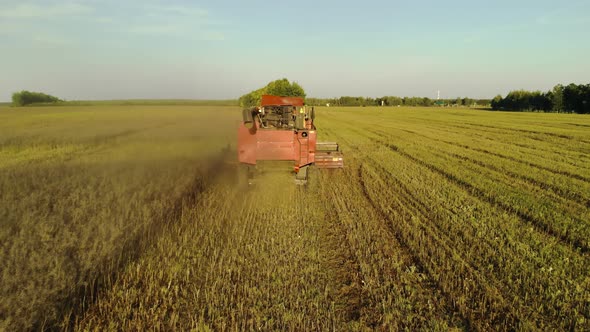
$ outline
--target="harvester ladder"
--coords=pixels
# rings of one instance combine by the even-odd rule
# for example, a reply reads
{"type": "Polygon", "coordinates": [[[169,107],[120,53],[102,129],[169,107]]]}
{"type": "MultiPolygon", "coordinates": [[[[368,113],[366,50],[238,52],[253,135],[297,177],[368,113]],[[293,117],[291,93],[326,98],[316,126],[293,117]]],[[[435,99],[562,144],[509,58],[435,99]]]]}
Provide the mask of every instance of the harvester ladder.
{"type": "Polygon", "coordinates": [[[309,155],[308,150],[309,152],[308,145],[308,140],[307,138],[303,139],[303,140],[305,143],[304,145],[302,142],[302,139],[298,139],[298,140],[300,147],[300,165],[304,165],[308,163],[308,157],[309,155]]]}

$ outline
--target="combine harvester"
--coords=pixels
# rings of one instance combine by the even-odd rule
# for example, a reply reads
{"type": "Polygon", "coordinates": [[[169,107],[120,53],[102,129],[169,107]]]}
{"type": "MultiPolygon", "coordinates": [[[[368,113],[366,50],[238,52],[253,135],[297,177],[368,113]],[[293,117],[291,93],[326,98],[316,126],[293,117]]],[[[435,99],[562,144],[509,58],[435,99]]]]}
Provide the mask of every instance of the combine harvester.
{"type": "Polygon", "coordinates": [[[313,107],[307,108],[302,97],[284,97],[268,95],[262,95],[261,106],[243,110],[243,121],[238,128],[238,160],[248,177],[248,182],[252,183],[253,174],[258,161],[292,161],[294,164],[295,184],[307,184],[308,170],[313,165],[318,168],[338,169],[343,167],[343,156],[336,142],[317,142],[317,131],[314,124],[315,112],[313,107]]]}

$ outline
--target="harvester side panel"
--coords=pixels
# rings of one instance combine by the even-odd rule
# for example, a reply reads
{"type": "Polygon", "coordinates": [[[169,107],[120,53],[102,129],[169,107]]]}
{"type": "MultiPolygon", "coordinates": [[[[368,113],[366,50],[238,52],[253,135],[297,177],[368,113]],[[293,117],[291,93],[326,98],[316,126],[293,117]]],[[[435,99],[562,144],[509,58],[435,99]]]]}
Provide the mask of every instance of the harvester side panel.
{"type": "Polygon", "coordinates": [[[244,123],[240,123],[238,130],[238,159],[240,163],[255,165],[256,163],[257,157],[256,153],[257,149],[257,143],[256,128],[249,128],[244,125],[244,123]]]}
{"type": "Polygon", "coordinates": [[[295,133],[296,137],[297,143],[295,147],[295,154],[296,167],[301,167],[305,165],[313,163],[315,160],[316,133],[315,131],[300,131],[295,133]]]}

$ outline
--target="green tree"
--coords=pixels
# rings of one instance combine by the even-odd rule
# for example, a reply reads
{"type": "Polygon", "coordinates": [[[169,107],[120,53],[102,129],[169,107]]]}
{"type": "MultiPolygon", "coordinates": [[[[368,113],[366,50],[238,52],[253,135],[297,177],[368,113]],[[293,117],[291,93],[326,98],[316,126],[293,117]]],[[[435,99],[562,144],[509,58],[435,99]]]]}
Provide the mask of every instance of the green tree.
{"type": "Polygon", "coordinates": [[[531,93],[529,101],[529,109],[539,111],[548,111],[551,109],[550,100],[547,93],[543,93],[540,91],[535,91],[531,93]]]}
{"type": "Polygon", "coordinates": [[[431,106],[433,105],[433,101],[429,98],[427,97],[426,97],[422,98],[422,100],[421,105],[424,106],[431,106]]]}
{"type": "Polygon", "coordinates": [[[500,95],[496,95],[491,101],[491,105],[492,109],[497,110],[499,110],[503,108],[503,97],[500,95]]]}
{"type": "Polygon", "coordinates": [[[282,96],[292,96],[301,97],[305,98],[306,95],[304,89],[296,82],[289,82],[289,80],[285,78],[276,80],[269,83],[264,87],[253,91],[240,97],[239,100],[240,106],[245,107],[250,107],[255,106],[260,104],[262,96],[263,94],[282,96]]]}
{"type": "Polygon", "coordinates": [[[553,89],[551,94],[552,108],[553,112],[555,112],[559,113],[564,111],[563,98],[563,92],[564,88],[562,84],[557,84],[553,89]]]}
{"type": "Polygon", "coordinates": [[[474,100],[470,98],[466,97],[462,99],[462,105],[465,106],[469,107],[470,106],[474,103],[474,100]]]}
{"type": "Polygon", "coordinates": [[[587,85],[580,85],[580,89],[581,95],[580,93],[581,103],[581,107],[579,111],[577,112],[584,114],[590,114],[590,84],[585,84],[587,85]]]}
{"type": "Polygon", "coordinates": [[[579,86],[573,83],[571,83],[563,89],[563,104],[565,112],[580,112],[582,105],[582,97],[581,99],[582,92],[579,86]]]}
{"type": "Polygon", "coordinates": [[[390,106],[399,106],[403,104],[403,102],[402,98],[394,96],[389,96],[384,98],[386,99],[386,104],[390,106]]]}
{"type": "Polygon", "coordinates": [[[42,103],[54,103],[62,101],[62,100],[56,97],[43,93],[37,92],[33,92],[24,90],[22,91],[13,93],[12,98],[12,102],[13,106],[19,107],[33,104],[42,103]]]}

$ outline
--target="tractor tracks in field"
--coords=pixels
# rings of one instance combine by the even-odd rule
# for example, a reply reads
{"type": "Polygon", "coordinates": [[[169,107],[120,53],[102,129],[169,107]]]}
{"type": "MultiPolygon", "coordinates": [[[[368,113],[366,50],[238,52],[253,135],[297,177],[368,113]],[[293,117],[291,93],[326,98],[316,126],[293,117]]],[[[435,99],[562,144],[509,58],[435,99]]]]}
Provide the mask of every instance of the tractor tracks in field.
{"type": "Polygon", "coordinates": [[[388,222],[363,193],[358,185],[356,172],[345,169],[346,175],[337,177],[338,182],[325,187],[323,191],[327,198],[326,230],[329,236],[325,236],[329,261],[327,265],[332,272],[336,287],[335,297],[343,320],[349,324],[360,324],[364,327],[372,329],[408,330],[425,329],[434,326],[469,326],[457,311],[453,309],[433,280],[414,257],[408,247],[398,241],[398,236],[391,231],[388,222]],[[353,180],[344,184],[343,179],[353,180]]]}
{"type": "MultiPolygon", "coordinates": [[[[365,197],[389,224],[399,241],[407,248],[412,251],[412,255],[419,266],[431,276],[437,287],[459,311],[469,329],[484,330],[506,326],[518,326],[526,321],[540,322],[544,321],[538,313],[530,310],[522,298],[515,298],[514,295],[517,290],[498,279],[485,274],[469,257],[462,257],[452,245],[456,240],[451,239],[448,230],[441,229],[441,221],[437,214],[433,214],[421,204],[414,204],[413,196],[396,195],[397,186],[389,186],[380,191],[370,190],[366,182],[363,167],[359,167],[358,175],[365,197]],[[388,197],[387,202],[377,202],[376,197],[388,197]]],[[[460,243],[463,236],[468,236],[468,234],[455,234],[460,243]]],[[[495,251],[488,245],[483,245],[482,250],[495,251]]]]}
{"type": "MultiPolygon", "coordinates": [[[[500,214],[505,213],[516,217],[515,224],[519,220],[531,224],[539,235],[558,240],[566,251],[581,253],[575,246],[584,244],[582,239],[571,238],[533,216],[517,211],[513,207],[456,175],[406,152],[397,146],[372,137],[367,137],[367,133],[351,127],[346,129],[365,139],[346,142],[365,164],[358,171],[358,177],[365,196],[388,223],[400,243],[412,253],[414,260],[420,262],[421,268],[437,282],[438,287],[473,329],[484,330],[521,326],[555,326],[555,321],[547,317],[556,317],[561,309],[550,305],[537,308],[526,303],[526,296],[544,295],[543,286],[530,283],[536,278],[532,271],[513,284],[495,276],[494,271],[502,271],[518,277],[521,265],[516,259],[509,262],[501,259],[495,260],[496,246],[505,242],[503,232],[496,232],[495,239],[485,240],[485,229],[474,228],[464,229],[456,227],[453,220],[445,220],[444,216],[453,216],[461,212],[440,210],[445,206],[434,208],[426,205],[399,181],[391,181],[397,177],[387,176],[389,171],[382,169],[373,175],[378,177],[363,178],[366,172],[365,167],[380,169],[385,160],[371,156],[372,152],[380,150],[393,152],[408,160],[408,165],[416,164],[457,186],[458,190],[466,192],[466,196],[496,208],[500,214]],[[489,261],[478,256],[478,252],[490,257],[489,261]],[[379,176],[385,176],[382,184],[379,176]]],[[[525,263],[532,268],[544,263],[536,259],[525,263]]],[[[518,249],[507,244],[507,255],[518,249]]]]}
{"type": "MultiPolygon", "coordinates": [[[[491,151],[487,149],[478,148],[463,144],[439,138],[435,138],[413,131],[405,129],[400,129],[400,130],[435,142],[439,142],[464,149],[486,154],[491,156],[518,163],[531,167],[546,171],[554,174],[568,177],[588,183],[590,183],[590,178],[582,175],[563,170],[558,170],[514,157],[491,151]]],[[[386,133],[379,131],[371,130],[372,133],[386,140],[390,138],[386,133]]],[[[569,164],[567,165],[576,166],[578,165],[569,164]]]]}
{"type": "MultiPolygon", "coordinates": [[[[446,257],[435,258],[436,251],[420,258],[426,267],[431,260],[439,261],[430,266],[436,270],[429,270],[430,274],[440,277],[440,269],[452,274],[468,273],[466,279],[467,289],[471,289],[476,302],[486,301],[482,308],[467,308],[463,313],[477,313],[486,308],[493,307],[495,303],[504,303],[504,307],[499,309],[497,305],[492,312],[501,316],[491,326],[526,326],[537,321],[552,327],[553,322],[542,317],[552,317],[562,309],[551,306],[535,310],[524,301],[527,295],[543,294],[543,286],[533,285],[529,291],[526,285],[535,274],[531,274],[522,281],[514,285],[487,273],[488,265],[494,262],[490,271],[499,270],[518,275],[520,266],[517,260],[508,263],[503,260],[494,261],[498,242],[488,241],[481,237],[481,241],[473,243],[473,248],[462,252],[486,252],[491,261],[482,260],[475,256],[463,261],[454,248],[448,248],[446,257]],[[493,300],[494,293],[505,300],[493,300]],[[492,300],[485,300],[486,294],[491,294],[492,300]],[[447,261],[454,261],[453,266],[449,268],[447,261]],[[485,291],[478,293],[478,287],[484,287],[485,291]],[[470,286],[468,280],[477,280],[470,286]],[[514,323],[507,324],[506,318],[514,323]],[[520,325],[519,321],[526,322],[520,325]],[[482,265],[487,268],[482,270],[482,265]]],[[[447,226],[451,220],[441,219],[443,215],[454,216],[458,211],[445,212],[439,208],[437,212],[417,198],[403,183],[394,176],[386,176],[391,172],[383,167],[383,158],[371,157],[371,150],[363,151],[358,149],[361,145],[352,146],[364,162],[361,173],[365,173],[365,167],[374,168],[387,179],[380,190],[373,192],[378,199],[389,197],[381,205],[386,207],[383,213],[392,216],[394,231],[401,234],[414,234],[406,238],[405,244],[417,252],[436,246],[442,249],[446,244],[453,243],[463,246],[470,246],[464,239],[474,239],[474,230],[454,229],[447,226]],[[400,220],[412,224],[405,229],[399,228],[400,220]],[[422,242],[418,239],[425,236],[429,239],[422,242]],[[447,235],[453,233],[453,238],[447,235]],[[406,209],[413,212],[404,212],[406,209]],[[421,230],[416,233],[416,228],[421,230]],[[415,222],[413,216],[417,216],[415,222]],[[432,225],[427,221],[432,221],[432,225]]],[[[379,140],[372,139],[377,145],[362,145],[366,148],[379,150],[381,146],[409,160],[410,164],[415,163],[447,179],[474,199],[496,207],[501,207],[494,201],[483,199],[481,190],[477,191],[470,183],[403,151],[397,146],[387,144],[379,140]]],[[[543,231],[543,225],[533,225],[537,233],[549,239],[555,237],[562,248],[574,254],[581,254],[585,257],[584,252],[576,249],[571,240],[565,236],[556,237],[554,233],[543,231]]],[[[464,296],[471,297],[469,293],[460,293],[465,288],[457,287],[457,291],[459,295],[451,299],[462,304],[464,296]]],[[[499,209],[522,220],[522,216],[514,213],[504,205],[504,209],[499,209]]],[[[526,263],[531,266],[538,266],[544,263],[535,260],[526,263]]],[[[368,193],[366,181],[362,181],[364,192],[368,193]]],[[[478,321],[485,318],[480,316],[469,321],[478,321]]],[[[501,241],[503,236],[499,233],[495,239],[501,241]]],[[[507,246],[512,252],[517,248],[512,246],[507,246]]],[[[530,250],[542,250],[534,245],[530,250]]],[[[534,218],[532,222],[543,223],[534,218]]],[[[373,199],[376,205],[380,204],[373,199]]],[[[457,294],[455,291],[446,291],[457,294]]],[[[509,253],[507,257],[513,257],[509,253]]]]}
{"type": "MultiPolygon", "coordinates": [[[[480,160],[461,160],[464,150],[448,148],[456,155],[445,155],[444,147],[416,137],[410,138],[402,133],[391,134],[375,132],[375,128],[358,129],[352,126],[345,126],[350,138],[347,145],[354,150],[356,162],[363,165],[355,169],[363,194],[385,218],[392,230],[425,271],[437,281],[439,288],[472,325],[473,329],[488,330],[538,329],[557,330],[578,325],[580,321],[564,315],[564,306],[587,318],[587,304],[579,299],[585,288],[587,255],[588,248],[577,246],[587,244],[584,238],[571,233],[573,229],[580,229],[580,235],[584,233],[584,224],[570,224],[567,220],[552,220],[552,216],[573,214],[584,220],[587,198],[582,188],[586,187],[584,183],[577,182],[578,189],[568,187],[546,173],[527,173],[526,167],[512,167],[479,153],[480,160]],[[544,214],[542,208],[555,208],[562,205],[568,211],[544,214]],[[564,279],[545,279],[544,274],[554,270],[564,279]],[[529,197],[519,200],[518,191],[508,186],[520,187],[529,197]],[[550,188],[520,177],[530,177],[538,182],[545,182],[546,177],[550,188]],[[558,290],[562,302],[557,302],[551,289],[558,290]],[[387,144],[395,139],[401,140],[400,145],[387,144]],[[416,146],[419,151],[412,152],[411,146],[416,146]],[[565,286],[563,280],[573,281],[565,286]],[[505,166],[510,173],[502,172],[505,166]],[[494,169],[487,167],[490,161],[494,169]],[[421,146],[432,147],[434,151],[421,146]]],[[[478,154],[466,154],[469,159],[477,159],[478,154]]]]}
{"type": "MultiPolygon", "coordinates": [[[[347,231],[339,216],[328,213],[325,216],[325,223],[331,227],[326,227],[325,233],[322,237],[326,237],[327,257],[327,266],[331,270],[334,277],[332,281],[335,289],[334,296],[336,305],[335,309],[337,316],[340,316],[342,320],[347,322],[360,320],[361,314],[361,310],[363,306],[362,285],[360,265],[353,252],[348,244],[347,231]]],[[[331,203],[332,207],[327,211],[339,211],[334,203],[331,203]]]]}
{"type": "MultiPolygon", "coordinates": [[[[344,171],[348,183],[332,193],[333,201],[338,202],[345,193],[347,198],[340,204],[332,205],[341,220],[353,218],[352,224],[361,228],[362,233],[369,237],[369,244],[360,247],[373,247],[369,256],[360,255],[361,266],[366,266],[371,259],[378,259],[371,265],[380,267],[379,272],[382,276],[376,284],[383,286],[389,284],[396,284],[384,292],[402,298],[385,306],[374,298],[383,299],[383,294],[370,296],[374,289],[368,285],[375,285],[375,281],[371,279],[372,271],[363,270],[363,277],[368,283],[365,289],[369,294],[361,293],[370,298],[364,301],[363,317],[367,317],[372,310],[374,317],[391,317],[389,313],[381,312],[392,304],[395,309],[395,322],[392,326],[390,321],[382,319],[368,325],[372,328],[380,328],[398,330],[445,329],[456,327],[462,329],[471,328],[472,324],[456,307],[424,264],[395,224],[400,220],[394,221],[377,205],[368,192],[362,176],[362,170],[356,166],[348,166],[344,171]]],[[[359,164],[364,157],[364,153],[359,146],[342,137],[337,138],[359,157],[349,161],[347,165],[359,164]]],[[[418,200],[413,201],[420,204],[418,200]]],[[[349,129],[354,132],[354,128],[349,129]]]]}
{"type": "Polygon", "coordinates": [[[495,196],[489,194],[466,181],[449,172],[448,172],[437,166],[420,159],[402,150],[398,146],[384,142],[380,142],[392,151],[442,176],[452,183],[462,188],[471,195],[479,199],[499,208],[508,213],[516,215],[523,221],[533,226],[539,231],[556,238],[565,243],[571,246],[573,250],[579,250],[586,255],[590,251],[590,247],[580,238],[573,238],[566,232],[562,232],[555,228],[549,223],[544,222],[538,219],[530,213],[523,211],[505,203],[500,200],[495,196]]]}
{"type": "MultiPolygon", "coordinates": [[[[454,320],[458,320],[460,325],[469,331],[472,326],[470,319],[460,310],[455,309],[452,304],[453,300],[449,293],[445,289],[437,279],[433,277],[432,271],[423,263],[419,255],[413,250],[411,245],[404,236],[402,232],[394,227],[396,222],[391,220],[391,216],[380,207],[370,195],[363,177],[363,169],[362,165],[358,167],[356,172],[357,182],[360,186],[364,199],[368,202],[372,209],[382,220],[387,226],[390,232],[399,244],[407,257],[410,257],[411,264],[416,267],[416,272],[427,275],[427,279],[423,281],[422,287],[429,290],[431,294],[441,293],[448,301],[444,306],[445,311],[451,316],[455,316],[454,320]]],[[[412,201],[420,206],[422,203],[414,198],[412,201]]],[[[405,193],[413,197],[406,189],[405,193]]],[[[401,184],[396,182],[396,185],[401,184]]]]}
{"type": "MultiPolygon", "coordinates": [[[[535,167],[560,174],[561,170],[551,168],[511,156],[494,152],[489,150],[470,146],[445,139],[431,137],[412,130],[401,128],[397,128],[398,130],[420,137],[437,142],[440,142],[466,149],[489,154],[499,158],[506,159],[527,165],[528,166],[535,167]]],[[[517,146],[526,150],[521,152],[525,154],[529,154],[536,157],[543,158],[549,153],[556,154],[556,149],[546,149],[542,146],[533,146],[518,142],[509,141],[509,144],[501,137],[493,136],[491,137],[480,134],[483,132],[497,135],[498,133],[480,129],[477,139],[489,141],[495,144],[500,144],[507,148],[511,146],[517,146]]],[[[584,167],[585,164],[575,163],[568,159],[561,159],[559,162],[575,168],[589,170],[590,168],[584,167]]],[[[449,129],[429,126],[425,127],[438,132],[447,133],[451,135],[457,135],[457,132],[449,129]]],[[[571,154],[566,156],[570,159],[574,153],[574,159],[586,158],[586,154],[576,150],[566,150],[571,154]]],[[[372,133],[383,138],[387,138],[387,133],[380,130],[371,130],[372,133]]],[[[461,126],[455,128],[475,130],[475,129],[461,126]]],[[[559,146],[560,151],[563,151],[563,145],[559,146]]],[[[468,136],[471,140],[474,136],[468,136]]],[[[576,173],[571,176],[576,176],[576,173]]],[[[449,127],[456,127],[451,125],[449,127]]],[[[563,175],[570,175],[568,173],[563,175]]]]}
{"type": "MultiPolygon", "coordinates": [[[[472,196],[480,200],[497,207],[506,212],[515,215],[521,220],[533,226],[538,231],[547,235],[558,239],[563,243],[567,244],[574,251],[579,250],[582,254],[586,254],[590,251],[590,247],[586,240],[583,236],[568,230],[561,230],[553,226],[553,224],[539,219],[526,210],[516,208],[502,201],[496,196],[485,191],[434,164],[427,162],[404,151],[396,145],[387,142],[380,139],[374,139],[374,142],[385,147],[409,160],[430,170],[442,176],[467,192],[472,196]]],[[[578,194],[561,190],[552,186],[558,193],[562,193],[564,199],[568,199],[587,208],[590,203],[586,198],[578,194]]],[[[478,151],[478,149],[443,140],[439,140],[411,131],[407,131],[409,132],[429,139],[459,146],[468,149],[478,151]]],[[[387,135],[378,131],[371,130],[369,131],[385,140],[390,140],[387,135]]],[[[351,131],[355,132],[360,135],[364,134],[351,127],[351,131]]],[[[562,174],[564,173],[547,168],[548,171],[562,174]]],[[[543,186],[538,183],[530,183],[543,189],[543,186]]],[[[567,173],[563,175],[575,177],[574,174],[567,173]]],[[[484,150],[479,151],[484,152],[496,155],[497,154],[484,150]]],[[[515,161],[522,162],[515,158],[507,158],[515,161]]],[[[590,180],[582,178],[583,181],[590,180]]],[[[504,157],[502,154],[497,156],[504,157]]]]}
{"type": "MultiPolygon", "coordinates": [[[[525,209],[516,208],[501,200],[493,194],[487,192],[460,178],[454,174],[439,167],[414,156],[404,151],[396,145],[377,139],[376,142],[412,161],[431,170],[467,191],[473,196],[488,203],[498,207],[508,213],[516,214],[523,221],[532,225],[537,229],[542,232],[556,238],[565,243],[571,246],[574,251],[577,247],[582,253],[589,253],[590,247],[583,236],[575,232],[565,231],[555,227],[552,224],[539,219],[525,209]]],[[[582,209],[586,209],[590,207],[590,200],[581,194],[570,190],[566,190],[551,184],[534,179],[528,176],[520,175],[474,159],[456,154],[450,154],[451,157],[469,162],[480,167],[503,174],[524,182],[553,194],[556,198],[565,200],[579,205],[582,209]]],[[[444,140],[431,138],[412,131],[407,131],[413,134],[437,141],[476,151],[494,155],[515,161],[523,162],[515,158],[508,157],[482,149],[472,148],[468,146],[444,140]]],[[[560,172],[547,168],[541,168],[551,172],[573,177],[583,181],[588,180],[570,173],[560,172]]],[[[376,135],[384,139],[389,139],[384,133],[372,131],[376,135]]],[[[584,222],[584,220],[573,218],[579,222],[584,222]]],[[[505,185],[513,186],[513,182],[505,185]]]]}
{"type": "MultiPolygon", "coordinates": [[[[368,168],[376,169],[375,175],[390,185],[381,192],[374,192],[377,198],[382,196],[397,197],[400,203],[396,207],[391,204],[391,208],[395,211],[409,210],[409,214],[404,220],[411,220],[415,225],[403,232],[412,232],[416,228],[424,230],[419,236],[430,234],[435,239],[445,245],[450,244],[447,261],[458,261],[460,266],[467,265],[472,274],[467,278],[476,280],[483,283],[491,294],[499,292],[506,301],[512,301],[507,306],[511,308],[515,308],[514,315],[520,317],[533,317],[532,321],[542,322],[541,317],[547,316],[551,317],[561,310],[559,307],[546,306],[543,310],[531,311],[531,307],[523,299],[534,296],[543,296],[544,287],[530,281],[535,279],[535,267],[546,266],[547,263],[535,256],[523,261],[514,258],[518,256],[518,248],[505,237],[504,226],[500,225],[500,230],[491,232],[481,228],[475,223],[468,222],[458,227],[454,218],[447,218],[459,212],[434,202],[429,206],[422,203],[403,182],[399,180],[376,160],[372,159],[368,168]],[[519,282],[507,282],[498,275],[497,270],[509,275],[518,275],[523,274],[519,282]],[[462,257],[460,253],[475,253],[462,257]],[[414,223],[413,216],[417,218],[414,223]]],[[[583,268],[571,272],[571,277],[583,280],[585,274],[583,268]]],[[[540,251],[547,247],[539,248],[536,242],[531,245],[527,243],[527,250],[540,251]]],[[[419,252],[422,248],[418,246],[414,249],[419,252]]],[[[568,245],[562,248],[572,250],[568,245]]],[[[456,271],[465,271],[462,267],[456,271]]],[[[440,264],[445,259],[438,259],[440,264]]],[[[575,289],[569,286],[569,291],[575,289]]],[[[570,254],[577,254],[574,250],[570,254]]],[[[580,261],[587,261],[582,257],[580,261]]],[[[386,207],[390,204],[384,203],[386,207]]]]}
{"type": "MultiPolygon", "coordinates": [[[[590,208],[590,199],[576,191],[573,191],[567,188],[560,187],[550,183],[541,181],[530,176],[519,174],[508,169],[499,167],[488,162],[484,162],[468,156],[456,153],[443,151],[445,150],[437,149],[436,148],[437,152],[431,152],[441,158],[448,156],[452,157],[458,160],[465,161],[488,170],[502,174],[536,187],[553,195],[555,199],[568,201],[586,208],[590,208]]],[[[506,182],[507,185],[513,185],[513,182],[506,182]]]]}
{"type": "MultiPolygon", "coordinates": [[[[478,127],[486,128],[499,131],[516,132],[524,133],[526,134],[543,135],[551,137],[567,139],[573,139],[574,137],[569,135],[538,131],[525,129],[521,129],[505,127],[499,127],[487,125],[482,124],[468,123],[468,126],[478,127]]],[[[466,127],[464,128],[470,128],[466,127]]]]}
{"type": "Polygon", "coordinates": [[[590,200],[579,193],[563,188],[554,185],[549,183],[540,181],[534,178],[516,173],[505,169],[502,169],[494,165],[480,161],[470,157],[454,153],[447,153],[447,155],[459,160],[466,161],[474,165],[507,175],[515,179],[521,180],[535,186],[540,189],[553,193],[556,199],[560,199],[567,200],[590,209],[590,200]]]}
{"type": "Polygon", "coordinates": [[[376,321],[366,321],[363,310],[367,305],[363,291],[363,281],[360,261],[354,250],[354,245],[351,238],[351,220],[347,216],[347,208],[345,200],[338,194],[337,189],[332,186],[322,187],[322,192],[328,195],[328,199],[323,199],[327,211],[324,215],[324,225],[321,229],[321,235],[325,248],[325,263],[332,276],[331,281],[332,294],[335,304],[335,312],[340,321],[348,323],[363,320],[363,324],[368,325],[372,328],[376,328],[376,321]]]}
{"type": "MultiPolygon", "coordinates": [[[[482,131],[494,134],[499,134],[497,133],[506,134],[522,133],[526,135],[526,138],[551,144],[556,144],[556,142],[547,141],[532,135],[546,136],[554,138],[570,140],[575,139],[575,137],[570,135],[548,132],[539,131],[535,130],[524,129],[505,127],[500,127],[476,123],[466,123],[446,122],[436,121],[441,124],[442,124],[446,127],[451,127],[470,130],[482,131]]],[[[569,151],[575,151],[574,149],[569,151]]]]}
{"type": "MultiPolygon", "coordinates": [[[[539,311],[535,311],[524,302],[525,295],[516,298],[515,294],[531,294],[519,285],[507,284],[503,279],[494,277],[481,268],[481,264],[492,264],[475,256],[463,257],[452,244],[469,247],[469,243],[464,241],[469,238],[473,239],[473,231],[446,227],[450,220],[441,219],[443,215],[454,215],[457,211],[437,212],[417,198],[402,182],[391,176],[386,176],[385,182],[378,185],[372,177],[365,179],[365,168],[376,168],[378,174],[390,174],[382,165],[383,160],[370,157],[370,151],[359,150],[360,145],[350,145],[365,163],[357,170],[359,181],[365,196],[388,223],[400,243],[412,253],[414,260],[419,262],[428,275],[433,276],[442,292],[474,329],[485,330],[510,326],[525,326],[534,322],[539,322],[553,326],[551,320],[543,319],[544,315],[539,311]],[[452,239],[449,234],[454,234],[452,239]]],[[[475,244],[477,252],[481,250],[494,257],[494,242],[482,241],[475,244]]],[[[493,269],[508,269],[505,271],[517,271],[518,262],[514,261],[512,265],[504,267],[504,260],[499,260],[493,269]]],[[[462,186],[458,186],[475,199],[490,204],[474,193],[462,186]]],[[[396,146],[383,145],[383,142],[375,142],[395,152],[403,152],[396,146]]],[[[452,183],[462,183],[469,188],[471,184],[452,176],[452,183]]],[[[419,158],[400,154],[412,162],[420,164],[419,158]]],[[[427,165],[434,166],[423,162],[421,165],[432,171],[427,165]]]]}

